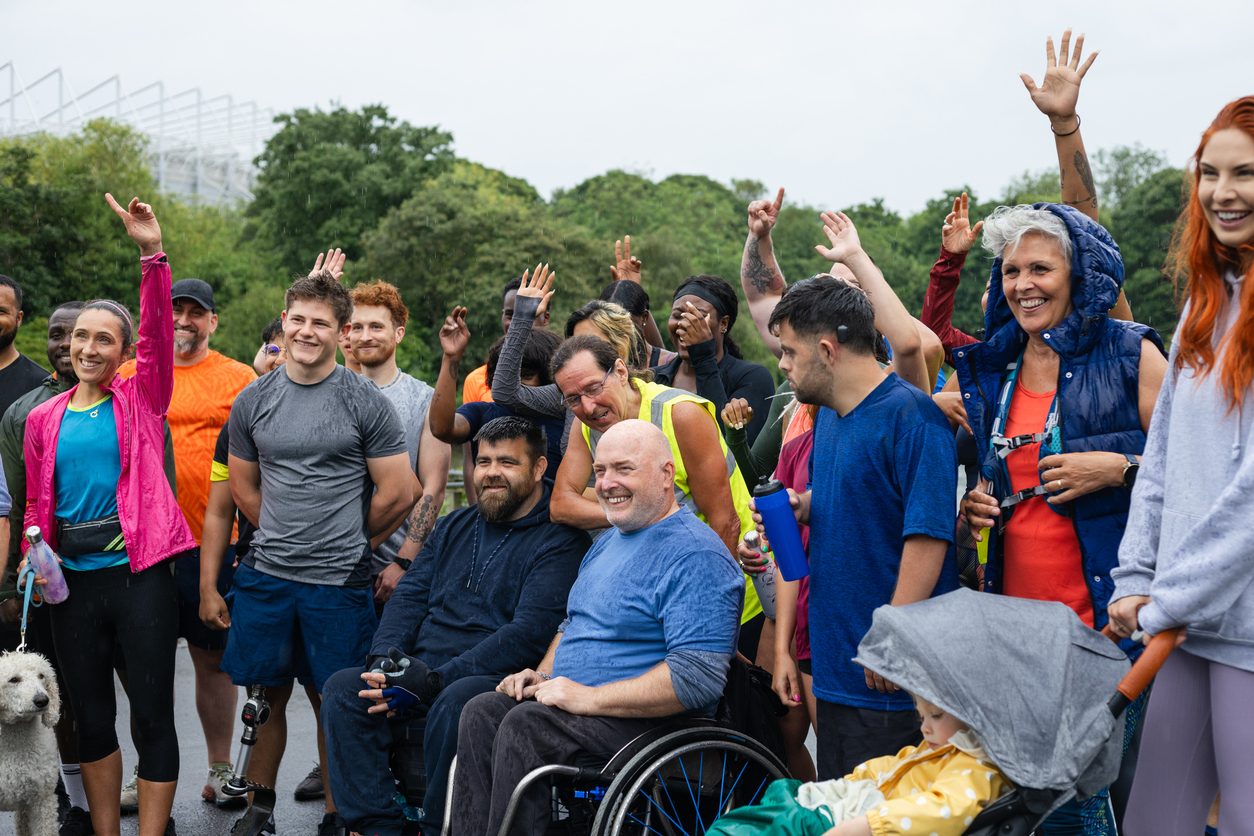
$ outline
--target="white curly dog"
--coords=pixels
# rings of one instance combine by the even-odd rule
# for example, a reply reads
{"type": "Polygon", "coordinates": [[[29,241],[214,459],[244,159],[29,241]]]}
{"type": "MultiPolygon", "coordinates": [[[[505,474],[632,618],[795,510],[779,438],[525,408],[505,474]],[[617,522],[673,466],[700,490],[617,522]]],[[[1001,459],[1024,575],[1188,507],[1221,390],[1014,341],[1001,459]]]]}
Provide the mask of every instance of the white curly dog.
{"type": "Polygon", "coordinates": [[[7,652],[0,655],[0,811],[15,811],[15,829],[18,836],[54,836],[58,832],[56,789],[59,773],[59,760],[53,730],[60,713],[60,698],[53,669],[45,656],[29,652],[7,652]]]}

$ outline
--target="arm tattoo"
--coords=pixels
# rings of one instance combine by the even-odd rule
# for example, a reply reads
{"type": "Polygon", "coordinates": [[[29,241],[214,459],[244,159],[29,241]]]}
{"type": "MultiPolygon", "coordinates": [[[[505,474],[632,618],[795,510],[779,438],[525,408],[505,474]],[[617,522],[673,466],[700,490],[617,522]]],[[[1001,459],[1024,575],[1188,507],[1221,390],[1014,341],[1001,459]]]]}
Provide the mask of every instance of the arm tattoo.
{"type": "Polygon", "coordinates": [[[779,276],[778,272],[765,264],[759,252],[759,240],[755,237],[750,237],[746,243],[743,269],[744,275],[758,293],[766,293],[776,281],[779,276]]]}
{"type": "Polygon", "coordinates": [[[1094,175],[1086,155],[1081,151],[1076,151],[1073,158],[1073,162],[1083,185],[1088,193],[1087,197],[1075,202],[1081,204],[1091,201],[1095,208],[1098,204],[1094,175]]]}
{"type": "Polygon", "coordinates": [[[435,522],[435,510],[433,506],[433,497],[424,495],[411,513],[408,523],[407,539],[411,542],[418,544],[420,549],[425,542],[435,522]]]}

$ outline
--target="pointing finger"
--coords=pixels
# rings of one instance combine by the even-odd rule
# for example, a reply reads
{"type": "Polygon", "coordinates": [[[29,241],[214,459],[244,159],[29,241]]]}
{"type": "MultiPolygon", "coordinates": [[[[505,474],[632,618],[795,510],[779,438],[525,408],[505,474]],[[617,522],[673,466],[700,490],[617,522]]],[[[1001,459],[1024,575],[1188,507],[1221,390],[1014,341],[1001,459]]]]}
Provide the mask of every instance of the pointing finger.
{"type": "Polygon", "coordinates": [[[779,212],[782,206],[782,202],[784,198],[785,191],[784,187],[780,187],[775,200],[771,207],[775,213],[779,212]]]}

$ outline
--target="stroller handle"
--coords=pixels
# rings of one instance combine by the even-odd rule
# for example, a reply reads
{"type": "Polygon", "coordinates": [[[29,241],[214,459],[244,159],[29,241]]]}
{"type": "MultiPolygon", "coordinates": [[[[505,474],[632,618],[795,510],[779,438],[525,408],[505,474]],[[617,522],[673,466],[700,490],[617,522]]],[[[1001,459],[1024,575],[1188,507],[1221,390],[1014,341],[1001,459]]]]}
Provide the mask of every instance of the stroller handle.
{"type": "MultiPolygon", "coordinates": [[[[1113,696],[1108,704],[1113,714],[1118,715],[1132,702],[1136,700],[1155,677],[1171,652],[1183,641],[1185,634],[1183,628],[1174,628],[1154,635],[1145,650],[1117,685],[1117,694],[1113,696]]],[[[1116,642],[1120,640],[1108,624],[1102,628],[1102,634],[1116,642]]]]}

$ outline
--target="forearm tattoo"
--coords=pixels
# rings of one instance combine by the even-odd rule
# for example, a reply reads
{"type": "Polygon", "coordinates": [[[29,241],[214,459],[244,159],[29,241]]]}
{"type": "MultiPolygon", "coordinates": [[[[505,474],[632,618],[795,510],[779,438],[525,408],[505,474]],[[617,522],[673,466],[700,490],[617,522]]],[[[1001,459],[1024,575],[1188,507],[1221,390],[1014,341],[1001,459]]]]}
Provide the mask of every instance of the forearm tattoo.
{"type": "Polygon", "coordinates": [[[742,272],[758,293],[765,293],[778,281],[782,281],[782,277],[777,270],[767,266],[763,260],[759,251],[759,240],[751,236],[746,242],[742,272]]]}
{"type": "Polygon", "coordinates": [[[436,516],[432,497],[424,495],[412,511],[408,521],[407,539],[411,542],[418,544],[419,548],[424,544],[434,524],[436,516]]]}
{"type": "Polygon", "coordinates": [[[1087,191],[1087,196],[1076,201],[1072,205],[1079,205],[1091,202],[1096,209],[1098,202],[1094,176],[1089,162],[1086,155],[1081,151],[1076,151],[1073,158],[1074,166],[1079,175],[1082,184],[1087,191]]]}

